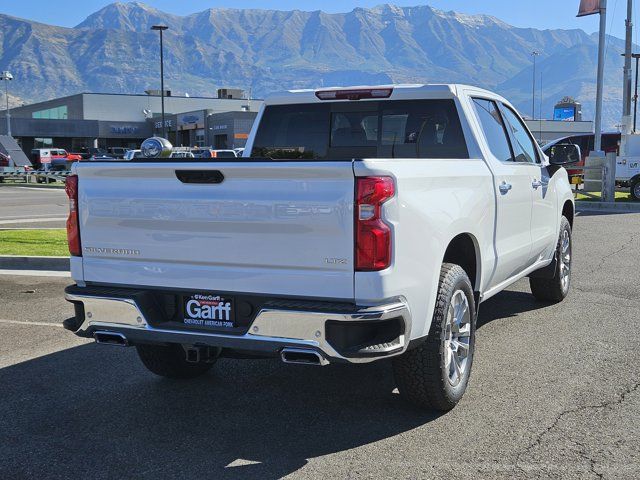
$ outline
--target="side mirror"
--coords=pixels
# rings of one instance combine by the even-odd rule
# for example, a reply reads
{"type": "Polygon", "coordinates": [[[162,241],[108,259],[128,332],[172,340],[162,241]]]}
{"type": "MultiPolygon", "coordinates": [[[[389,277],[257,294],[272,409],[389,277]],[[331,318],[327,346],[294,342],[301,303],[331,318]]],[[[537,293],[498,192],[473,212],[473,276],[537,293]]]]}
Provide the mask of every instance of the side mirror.
{"type": "Polygon", "coordinates": [[[556,144],[551,147],[548,153],[550,165],[562,166],[576,163],[581,160],[581,152],[579,146],[572,144],[556,144]]]}

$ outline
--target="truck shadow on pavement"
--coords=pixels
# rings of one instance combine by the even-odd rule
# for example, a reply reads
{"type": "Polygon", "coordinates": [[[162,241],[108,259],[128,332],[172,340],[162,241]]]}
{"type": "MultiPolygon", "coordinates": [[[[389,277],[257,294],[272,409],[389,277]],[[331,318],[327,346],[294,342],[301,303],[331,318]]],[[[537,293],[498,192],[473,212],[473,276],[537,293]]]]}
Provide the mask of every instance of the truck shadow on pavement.
{"type": "MultiPolygon", "coordinates": [[[[440,414],[423,412],[409,406],[395,393],[390,361],[365,365],[331,365],[324,368],[284,365],[277,360],[220,360],[211,373],[193,381],[172,381],[156,377],[143,368],[134,350],[89,343],[0,369],[0,478],[212,478],[216,479],[247,478],[276,479],[296,471],[307,464],[308,459],[334,453],[340,453],[340,461],[331,474],[343,478],[350,474],[349,450],[379,441],[391,442],[388,455],[402,455],[393,451],[393,437],[425,425],[438,418],[440,414]]],[[[482,305],[479,325],[545,306],[527,293],[508,290],[482,305]]],[[[385,462],[373,454],[369,462],[385,462]]],[[[72,335],[61,329],[56,335],[72,335]]],[[[320,476],[322,472],[312,470],[312,475],[320,476]]]]}
{"type": "Polygon", "coordinates": [[[523,313],[548,307],[552,304],[536,300],[530,292],[526,292],[510,290],[506,290],[491,298],[481,304],[477,321],[477,329],[493,321],[513,317],[523,313]]]}
{"type": "MultiPolygon", "coordinates": [[[[394,387],[389,362],[358,366],[345,365],[324,367],[286,366],[275,360],[221,360],[210,374],[192,381],[170,381],[156,377],[143,369],[134,350],[87,344],[0,369],[0,478],[231,478],[279,478],[302,468],[310,458],[347,450],[389,438],[423,425],[438,416],[411,409],[393,391],[394,387]]],[[[348,453],[345,453],[344,476],[348,474],[348,453]]]]}

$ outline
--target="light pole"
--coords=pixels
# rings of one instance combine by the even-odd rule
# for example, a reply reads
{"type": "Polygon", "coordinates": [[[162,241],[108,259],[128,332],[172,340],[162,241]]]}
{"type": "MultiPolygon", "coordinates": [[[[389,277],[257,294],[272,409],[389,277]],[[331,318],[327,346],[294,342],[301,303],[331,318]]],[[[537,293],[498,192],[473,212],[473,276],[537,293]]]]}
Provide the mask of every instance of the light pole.
{"type": "Polygon", "coordinates": [[[633,128],[632,132],[636,134],[637,122],[637,118],[638,96],[638,81],[639,67],[640,53],[634,53],[631,58],[635,59],[635,91],[632,99],[634,103],[633,120],[633,128]]]}
{"type": "Polygon", "coordinates": [[[155,25],[150,28],[153,30],[159,31],[160,37],[160,61],[161,83],[161,109],[162,131],[162,137],[166,139],[167,138],[166,131],[165,115],[164,96],[165,92],[164,87],[164,77],[163,54],[163,32],[169,28],[168,26],[164,25],[155,25]]]}
{"type": "MultiPolygon", "coordinates": [[[[624,102],[626,106],[627,101],[629,105],[628,109],[624,108],[623,113],[627,112],[627,115],[631,116],[631,108],[630,104],[633,103],[633,125],[631,129],[632,133],[636,133],[637,123],[638,90],[638,77],[639,67],[640,53],[630,53],[631,58],[635,60],[635,80],[631,83],[635,83],[635,90],[633,96],[631,96],[630,91],[628,95],[629,100],[624,102]]],[[[626,85],[626,72],[625,74],[625,87],[626,85]]],[[[621,55],[625,58],[626,53],[621,55]]]]}
{"type": "Polygon", "coordinates": [[[633,9],[633,0],[627,0],[627,17],[625,21],[626,32],[625,33],[625,52],[623,56],[625,57],[624,67],[623,98],[623,118],[622,123],[625,124],[625,133],[630,132],[631,108],[632,74],[631,70],[632,58],[632,41],[633,25],[632,21],[633,9]]]}
{"type": "Polygon", "coordinates": [[[534,50],[530,53],[533,57],[533,68],[532,91],[532,120],[535,120],[535,99],[536,77],[536,57],[540,55],[539,51],[534,50]]]}
{"type": "Polygon", "coordinates": [[[10,136],[12,135],[11,131],[10,116],[9,100],[8,93],[8,87],[9,81],[13,80],[13,75],[8,71],[3,71],[0,75],[0,80],[5,81],[5,87],[6,109],[7,131],[7,135],[10,136]]]}

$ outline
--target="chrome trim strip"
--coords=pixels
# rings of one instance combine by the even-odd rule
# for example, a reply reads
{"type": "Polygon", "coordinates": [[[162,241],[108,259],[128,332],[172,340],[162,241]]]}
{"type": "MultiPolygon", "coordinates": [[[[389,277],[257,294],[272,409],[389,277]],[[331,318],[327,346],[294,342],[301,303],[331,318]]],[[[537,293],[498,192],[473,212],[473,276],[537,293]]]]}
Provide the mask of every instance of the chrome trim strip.
{"type": "MultiPolygon", "coordinates": [[[[376,306],[364,307],[353,313],[292,310],[284,310],[269,308],[261,309],[246,333],[242,335],[234,335],[196,331],[179,331],[154,327],[149,324],[133,299],[102,296],[71,294],[66,293],[65,297],[67,301],[84,303],[85,320],[75,334],[84,334],[91,328],[108,332],[110,328],[117,329],[129,329],[139,332],[148,332],[150,338],[156,333],[187,337],[192,336],[233,340],[285,344],[293,348],[313,349],[320,351],[322,355],[328,358],[339,359],[354,363],[367,363],[382,357],[388,357],[402,354],[408,347],[411,328],[411,318],[408,306],[404,300],[398,299],[392,303],[376,306]],[[325,339],[325,321],[380,321],[401,316],[404,321],[404,333],[400,337],[397,352],[387,355],[359,357],[355,358],[341,356],[325,339]]],[[[385,354],[384,349],[378,353],[385,354]]]]}

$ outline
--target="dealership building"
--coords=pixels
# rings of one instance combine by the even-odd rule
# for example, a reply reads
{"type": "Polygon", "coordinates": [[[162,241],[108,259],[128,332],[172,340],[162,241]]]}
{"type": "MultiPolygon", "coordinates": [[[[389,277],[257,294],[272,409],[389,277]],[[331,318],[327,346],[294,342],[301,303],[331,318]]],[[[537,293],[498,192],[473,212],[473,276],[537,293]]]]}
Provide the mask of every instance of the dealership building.
{"type": "MultiPolygon", "coordinates": [[[[90,147],[116,147],[137,148],[144,139],[162,132],[160,91],[150,91],[142,95],[83,93],[18,107],[11,110],[11,133],[27,155],[34,148],[63,148],[74,152],[90,147]]],[[[219,89],[217,97],[200,97],[172,96],[170,90],[165,93],[165,122],[168,139],[176,146],[213,146],[217,148],[243,148],[262,101],[245,99],[241,90],[219,89]]],[[[6,122],[0,122],[0,135],[6,134],[6,122]]]]}

